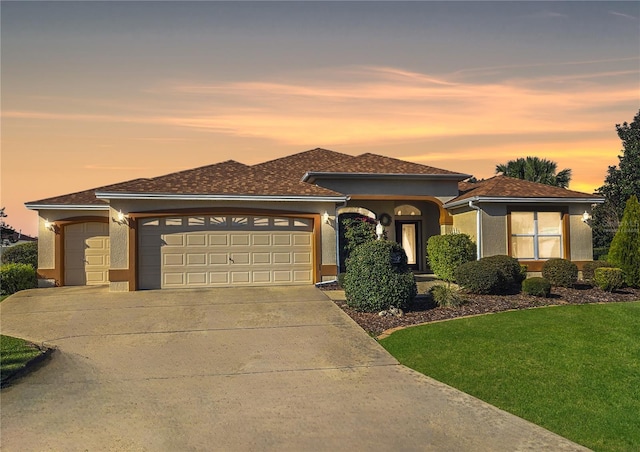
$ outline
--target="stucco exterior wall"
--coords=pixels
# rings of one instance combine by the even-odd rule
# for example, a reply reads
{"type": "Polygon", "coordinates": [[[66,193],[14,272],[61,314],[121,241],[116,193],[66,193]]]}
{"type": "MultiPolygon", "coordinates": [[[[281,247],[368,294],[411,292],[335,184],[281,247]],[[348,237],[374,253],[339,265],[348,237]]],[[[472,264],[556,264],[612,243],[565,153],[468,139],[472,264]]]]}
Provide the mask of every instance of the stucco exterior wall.
{"type": "Polygon", "coordinates": [[[465,211],[461,211],[457,212],[453,215],[453,229],[457,232],[469,235],[473,241],[477,243],[477,228],[476,223],[477,215],[476,211],[472,210],[465,211]]]}
{"type": "Polygon", "coordinates": [[[118,210],[111,207],[109,213],[111,219],[109,222],[110,246],[110,269],[128,269],[128,254],[129,250],[128,246],[129,238],[129,227],[127,223],[121,224],[113,220],[118,218],[118,210]]]}
{"type": "Polygon", "coordinates": [[[315,183],[320,186],[342,193],[353,195],[361,194],[364,195],[378,195],[411,196],[415,195],[432,196],[442,198],[443,203],[459,195],[457,180],[403,180],[401,181],[369,177],[350,180],[342,179],[317,179],[315,183]]]}
{"type": "Polygon", "coordinates": [[[570,259],[573,261],[589,261],[593,260],[592,230],[590,225],[582,221],[582,216],[585,211],[591,214],[591,206],[588,204],[578,204],[569,206],[570,224],[570,259]]]}

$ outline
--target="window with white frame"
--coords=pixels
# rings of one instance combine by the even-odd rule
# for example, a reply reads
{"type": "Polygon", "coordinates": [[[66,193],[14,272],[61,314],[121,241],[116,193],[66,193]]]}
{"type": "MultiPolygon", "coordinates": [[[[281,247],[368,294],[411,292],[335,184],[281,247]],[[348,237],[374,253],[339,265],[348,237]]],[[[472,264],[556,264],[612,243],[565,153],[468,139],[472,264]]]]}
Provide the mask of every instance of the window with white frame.
{"type": "Polygon", "coordinates": [[[562,212],[536,211],[514,211],[510,213],[511,229],[511,256],[521,260],[543,260],[563,257],[563,237],[562,212]]]}

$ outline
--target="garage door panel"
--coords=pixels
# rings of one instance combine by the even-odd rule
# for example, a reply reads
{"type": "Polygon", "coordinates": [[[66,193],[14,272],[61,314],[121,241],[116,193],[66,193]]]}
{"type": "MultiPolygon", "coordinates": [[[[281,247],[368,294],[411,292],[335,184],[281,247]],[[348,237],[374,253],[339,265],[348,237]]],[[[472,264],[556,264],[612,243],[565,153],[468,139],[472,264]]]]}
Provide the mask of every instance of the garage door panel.
{"type": "Polygon", "coordinates": [[[205,253],[201,253],[195,254],[189,253],[187,256],[187,266],[202,266],[206,265],[207,261],[207,257],[205,253]]]}
{"type": "Polygon", "coordinates": [[[205,234],[191,234],[186,236],[187,240],[187,246],[205,246],[207,238],[205,234]]]}
{"type": "Polygon", "coordinates": [[[250,236],[248,233],[244,234],[241,234],[235,233],[230,236],[230,242],[231,247],[242,246],[248,246],[250,243],[250,236]]]}
{"type": "Polygon", "coordinates": [[[226,253],[210,253],[209,256],[209,263],[212,265],[226,265],[229,263],[228,260],[228,254],[226,253]]]}
{"type": "Polygon", "coordinates": [[[171,219],[174,226],[170,226],[162,219],[151,221],[152,227],[142,227],[139,233],[140,267],[140,284],[142,288],[161,287],[173,288],[186,287],[207,287],[262,284],[313,284],[313,245],[312,221],[305,219],[296,220],[285,218],[219,216],[202,218],[196,221],[189,217],[171,219]]]}
{"type": "Polygon", "coordinates": [[[229,244],[229,238],[227,234],[222,234],[218,235],[210,234],[209,237],[209,242],[210,246],[217,247],[227,247],[229,244]]]}

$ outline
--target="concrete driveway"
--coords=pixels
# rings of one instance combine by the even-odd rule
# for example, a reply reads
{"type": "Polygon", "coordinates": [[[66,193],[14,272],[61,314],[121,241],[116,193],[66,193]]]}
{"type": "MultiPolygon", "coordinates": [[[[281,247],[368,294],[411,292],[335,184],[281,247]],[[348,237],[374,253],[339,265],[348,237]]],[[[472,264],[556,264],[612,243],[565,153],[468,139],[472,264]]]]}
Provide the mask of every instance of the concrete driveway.
{"type": "Polygon", "coordinates": [[[447,451],[586,450],[565,439],[401,366],[322,293],[313,287],[171,291],[145,291],[129,293],[110,293],[104,288],[80,287],[30,290],[16,294],[0,304],[1,332],[58,348],[47,364],[1,392],[1,446],[4,451],[86,450],[167,451],[214,450],[428,450],[447,451]]]}

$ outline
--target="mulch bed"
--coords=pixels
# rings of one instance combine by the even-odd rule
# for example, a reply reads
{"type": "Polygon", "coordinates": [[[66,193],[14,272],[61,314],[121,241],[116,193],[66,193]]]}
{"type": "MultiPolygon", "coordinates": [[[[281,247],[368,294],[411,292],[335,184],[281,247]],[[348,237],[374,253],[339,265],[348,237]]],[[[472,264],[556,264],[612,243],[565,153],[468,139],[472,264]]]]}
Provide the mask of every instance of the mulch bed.
{"type": "MultiPolygon", "coordinates": [[[[466,304],[457,308],[447,308],[437,307],[430,298],[424,295],[419,295],[401,317],[387,316],[382,317],[375,313],[358,312],[348,306],[342,300],[335,303],[367,332],[375,336],[379,335],[384,331],[392,328],[412,325],[473,315],[553,305],[580,304],[611,302],[624,302],[640,300],[640,289],[627,288],[611,293],[602,290],[585,284],[579,284],[572,288],[553,287],[550,298],[544,298],[527,295],[521,293],[510,295],[483,295],[465,294],[466,304]]],[[[323,286],[322,290],[336,290],[337,286],[323,286]]]]}

